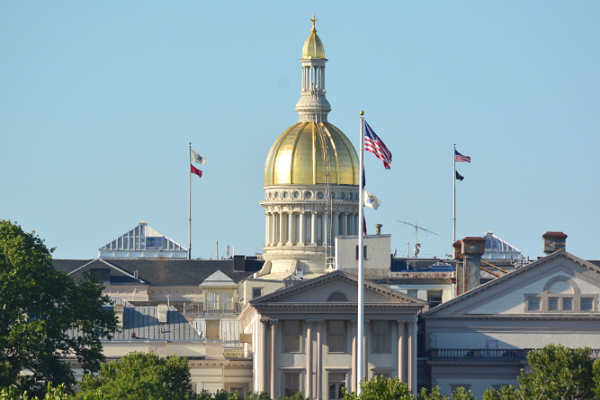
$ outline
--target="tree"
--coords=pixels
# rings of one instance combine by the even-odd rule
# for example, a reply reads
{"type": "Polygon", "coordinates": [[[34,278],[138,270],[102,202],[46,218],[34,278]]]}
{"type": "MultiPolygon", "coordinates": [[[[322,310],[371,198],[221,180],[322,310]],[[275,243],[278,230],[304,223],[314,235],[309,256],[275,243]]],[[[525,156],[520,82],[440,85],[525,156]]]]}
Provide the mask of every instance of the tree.
{"type": "Polygon", "coordinates": [[[591,349],[587,348],[570,349],[561,345],[550,344],[539,350],[530,351],[528,355],[529,372],[522,371],[517,379],[519,383],[518,387],[503,387],[499,390],[489,389],[484,392],[483,400],[514,400],[521,399],[525,400],[588,399],[593,398],[594,387],[592,370],[591,349]]]}
{"type": "Polygon", "coordinates": [[[593,372],[594,392],[597,399],[600,399],[600,359],[597,359],[593,364],[593,372]]]}
{"type": "Polygon", "coordinates": [[[364,380],[360,383],[361,389],[361,394],[359,397],[356,392],[347,392],[345,388],[343,388],[343,394],[344,400],[383,400],[387,399],[402,400],[414,400],[415,396],[410,391],[407,384],[400,381],[397,377],[392,379],[380,376],[376,376],[368,381],[364,380]]]}
{"type": "Polygon", "coordinates": [[[181,400],[190,398],[191,386],[191,378],[187,358],[174,357],[166,358],[160,357],[154,353],[131,352],[120,359],[101,366],[99,374],[95,375],[86,374],[80,384],[81,390],[75,394],[75,398],[83,400],[181,400]]]}
{"type": "Polygon", "coordinates": [[[54,249],[49,250],[35,233],[25,233],[20,226],[9,221],[0,220],[0,387],[14,386],[20,394],[26,390],[42,398],[48,382],[55,386],[63,384],[69,389],[75,382],[74,374],[64,358],[75,356],[85,371],[97,371],[104,359],[100,337],[109,337],[116,329],[116,319],[113,311],[102,308],[110,299],[102,294],[102,287],[88,276],[78,285],[69,276],[53,269],[51,253],[54,249]],[[26,371],[30,375],[20,375],[21,371],[26,371]]]}

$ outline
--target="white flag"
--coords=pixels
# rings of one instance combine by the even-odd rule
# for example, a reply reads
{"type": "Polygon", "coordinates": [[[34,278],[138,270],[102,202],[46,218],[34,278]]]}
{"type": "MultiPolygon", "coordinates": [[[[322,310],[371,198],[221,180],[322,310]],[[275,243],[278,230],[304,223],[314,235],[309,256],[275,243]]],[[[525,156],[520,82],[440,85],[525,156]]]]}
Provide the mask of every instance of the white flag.
{"type": "Polygon", "coordinates": [[[381,203],[379,199],[375,196],[366,190],[364,190],[364,206],[377,210],[381,203]]]}
{"type": "Polygon", "coordinates": [[[203,164],[202,165],[206,164],[206,160],[194,151],[190,149],[192,154],[193,161],[199,164],[203,164]]]}

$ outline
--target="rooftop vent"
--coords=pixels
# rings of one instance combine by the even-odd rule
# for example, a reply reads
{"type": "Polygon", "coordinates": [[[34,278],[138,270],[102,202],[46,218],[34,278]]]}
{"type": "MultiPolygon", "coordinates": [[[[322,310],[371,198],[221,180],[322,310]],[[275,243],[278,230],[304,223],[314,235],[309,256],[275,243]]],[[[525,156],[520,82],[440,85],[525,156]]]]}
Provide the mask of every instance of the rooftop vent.
{"type": "Polygon", "coordinates": [[[542,235],[544,242],[544,253],[547,255],[559,250],[564,250],[566,247],[566,240],[568,236],[564,233],[559,231],[549,231],[542,235]]]}
{"type": "Polygon", "coordinates": [[[165,304],[159,304],[157,308],[157,316],[160,323],[167,323],[168,321],[168,311],[169,307],[165,304]]]}

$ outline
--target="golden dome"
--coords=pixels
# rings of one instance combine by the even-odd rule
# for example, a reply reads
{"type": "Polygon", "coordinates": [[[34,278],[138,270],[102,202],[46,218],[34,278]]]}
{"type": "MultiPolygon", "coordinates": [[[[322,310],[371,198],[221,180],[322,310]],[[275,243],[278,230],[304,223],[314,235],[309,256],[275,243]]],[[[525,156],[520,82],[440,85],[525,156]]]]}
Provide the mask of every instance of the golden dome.
{"type": "Polygon", "coordinates": [[[323,123],[307,122],[298,122],[286,130],[276,141],[270,151],[265,164],[265,186],[296,184],[306,185],[321,184],[325,183],[323,147],[326,146],[329,159],[330,183],[334,185],[359,185],[359,169],[357,152],[352,144],[343,132],[333,125],[327,122],[323,123]],[[320,127],[324,137],[324,144],[320,138],[318,126],[320,127]]]}
{"type": "Polygon", "coordinates": [[[311,20],[313,25],[311,31],[311,33],[305,42],[302,53],[302,59],[321,58],[325,58],[325,52],[324,47],[322,42],[316,33],[315,23],[316,19],[313,13],[313,17],[311,20]]]}

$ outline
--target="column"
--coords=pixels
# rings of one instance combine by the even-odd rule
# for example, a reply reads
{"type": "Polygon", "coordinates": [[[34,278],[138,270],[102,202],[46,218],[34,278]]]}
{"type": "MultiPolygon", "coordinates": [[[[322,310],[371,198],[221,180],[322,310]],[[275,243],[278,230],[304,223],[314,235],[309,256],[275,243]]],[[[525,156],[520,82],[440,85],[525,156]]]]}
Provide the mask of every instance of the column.
{"type": "Polygon", "coordinates": [[[265,390],[267,389],[266,385],[266,381],[268,369],[267,354],[267,330],[268,320],[261,320],[262,340],[262,347],[261,351],[262,355],[262,368],[260,382],[261,382],[260,386],[260,390],[265,390]]]}
{"type": "Polygon", "coordinates": [[[288,237],[286,245],[293,245],[294,243],[294,214],[290,211],[288,214],[288,237]]]}
{"type": "Polygon", "coordinates": [[[404,371],[405,371],[403,359],[404,357],[403,350],[404,352],[405,334],[405,321],[398,320],[398,350],[398,360],[397,367],[398,377],[400,381],[405,382],[404,371]]]}
{"type": "Polygon", "coordinates": [[[269,213],[265,213],[265,219],[266,223],[265,232],[265,247],[270,245],[269,235],[270,221],[270,217],[269,213]]]}
{"type": "Polygon", "coordinates": [[[307,320],[306,350],[306,360],[307,364],[306,371],[306,391],[304,395],[305,397],[314,398],[312,391],[312,326],[313,320],[307,320]]]}
{"type": "Polygon", "coordinates": [[[322,398],[322,364],[321,366],[322,360],[322,342],[321,336],[323,320],[317,320],[317,330],[316,339],[317,343],[316,354],[316,393],[315,398],[318,399],[322,398]]]}
{"type": "Polygon", "coordinates": [[[324,66],[320,68],[322,68],[322,89],[325,89],[325,68],[324,66]]]}
{"type": "Polygon", "coordinates": [[[275,345],[276,329],[276,325],[279,320],[270,320],[271,334],[271,358],[270,362],[271,366],[270,373],[270,392],[271,398],[276,398],[275,391],[275,378],[276,358],[275,345]]]}
{"type": "Polygon", "coordinates": [[[282,211],[280,211],[279,216],[279,237],[278,246],[282,246],[285,242],[285,213],[282,211]]]}
{"type": "Polygon", "coordinates": [[[310,244],[313,245],[317,244],[316,243],[316,222],[317,218],[316,217],[317,213],[314,211],[312,211],[311,222],[311,240],[310,244]]]}
{"type": "Polygon", "coordinates": [[[271,214],[271,219],[270,240],[270,245],[272,246],[276,246],[277,244],[277,215],[274,211],[271,214]]]}
{"type": "Polygon", "coordinates": [[[356,392],[357,388],[356,384],[357,370],[357,320],[353,318],[352,323],[352,330],[353,334],[352,347],[352,367],[351,365],[352,377],[351,382],[349,390],[356,392]]]}
{"type": "Polygon", "coordinates": [[[339,212],[333,212],[332,215],[333,220],[332,221],[333,234],[332,235],[332,244],[334,243],[335,237],[339,235],[339,212]]]}
{"type": "Polygon", "coordinates": [[[325,245],[329,244],[329,235],[328,222],[329,224],[328,218],[328,214],[327,216],[324,212],[322,215],[323,225],[323,245],[325,245]]]}
{"type": "Polygon", "coordinates": [[[299,215],[299,238],[297,238],[297,244],[300,245],[304,245],[305,243],[305,233],[306,219],[306,215],[304,211],[302,211],[299,215]]]}
{"type": "Polygon", "coordinates": [[[339,234],[343,236],[349,235],[348,234],[347,213],[341,213],[341,221],[340,232],[339,234]]]}
{"type": "Polygon", "coordinates": [[[408,366],[408,382],[409,388],[413,394],[416,394],[416,370],[417,366],[416,361],[416,324],[413,320],[408,323],[408,356],[409,361],[408,366]]]}

